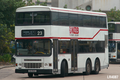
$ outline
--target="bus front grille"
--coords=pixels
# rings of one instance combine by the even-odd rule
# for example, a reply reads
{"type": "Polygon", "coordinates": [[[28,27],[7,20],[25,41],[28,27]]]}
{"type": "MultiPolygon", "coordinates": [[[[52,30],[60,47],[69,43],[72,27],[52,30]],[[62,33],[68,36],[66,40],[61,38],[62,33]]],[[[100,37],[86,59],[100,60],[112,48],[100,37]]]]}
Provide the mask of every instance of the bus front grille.
{"type": "Polygon", "coordinates": [[[42,63],[24,63],[24,67],[27,68],[38,68],[42,67],[42,63]]]}

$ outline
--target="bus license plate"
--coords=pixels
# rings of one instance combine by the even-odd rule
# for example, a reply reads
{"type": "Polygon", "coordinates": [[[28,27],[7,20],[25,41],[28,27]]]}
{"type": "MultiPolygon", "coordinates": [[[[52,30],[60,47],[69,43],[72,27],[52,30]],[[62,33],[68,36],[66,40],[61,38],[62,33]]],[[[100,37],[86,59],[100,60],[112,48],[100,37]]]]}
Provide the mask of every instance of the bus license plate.
{"type": "Polygon", "coordinates": [[[28,70],[28,72],[37,72],[37,70],[28,70]]]}

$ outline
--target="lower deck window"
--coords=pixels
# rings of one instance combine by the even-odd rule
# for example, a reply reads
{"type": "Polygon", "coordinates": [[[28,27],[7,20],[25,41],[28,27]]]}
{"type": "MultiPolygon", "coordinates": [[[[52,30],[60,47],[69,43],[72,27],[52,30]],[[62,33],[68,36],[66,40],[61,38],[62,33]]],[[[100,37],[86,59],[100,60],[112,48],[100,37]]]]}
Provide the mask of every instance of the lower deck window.
{"type": "MultiPolygon", "coordinates": [[[[75,52],[80,53],[104,53],[105,51],[105,41],[78,41],[77,44],[74,44],[75,48],[75,52]]],[[[66,53],[73,53],[71,51],[72,47],[70,47],[74,45],[70,44],[70,41],[59,41],[59,45],[58,46],[60,55],[61,54],[66,54],[64,53],[68,54],[66,53]]]]}
{"type": "Polygon", "coordinates": [[[105,42],[103,41],[78,41],[78,53],[86,53],[99,52],[105,52],[105,42]]]}
{"type": "Polygon", "coordinates": [[[70,41],[59,41],[59,53],[70,53],[70,41]]]}

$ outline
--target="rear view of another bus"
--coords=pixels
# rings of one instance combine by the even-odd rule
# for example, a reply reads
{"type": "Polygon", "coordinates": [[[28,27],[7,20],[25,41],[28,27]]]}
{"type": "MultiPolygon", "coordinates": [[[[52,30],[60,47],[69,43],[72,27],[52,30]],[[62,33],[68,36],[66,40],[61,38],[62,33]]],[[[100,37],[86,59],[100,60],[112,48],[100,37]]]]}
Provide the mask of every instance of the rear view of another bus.
{"type": "Polygon", "coordinates": [[[109,33],[109,56],[110,62],[116,62],[120,61],[120,22],[110,22],[108,23],[109,33]]]}

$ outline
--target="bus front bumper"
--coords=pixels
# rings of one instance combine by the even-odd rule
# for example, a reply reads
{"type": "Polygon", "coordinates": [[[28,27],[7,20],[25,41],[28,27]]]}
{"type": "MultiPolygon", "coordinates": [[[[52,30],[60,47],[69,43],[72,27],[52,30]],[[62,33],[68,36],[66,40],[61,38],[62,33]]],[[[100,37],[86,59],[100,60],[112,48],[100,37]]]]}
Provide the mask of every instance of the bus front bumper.
{"type": "Polygon", "coordinates": [[[15,69],[15,73],[31,73],[44,74],[52,74],[52,69],[15,69]]]}

